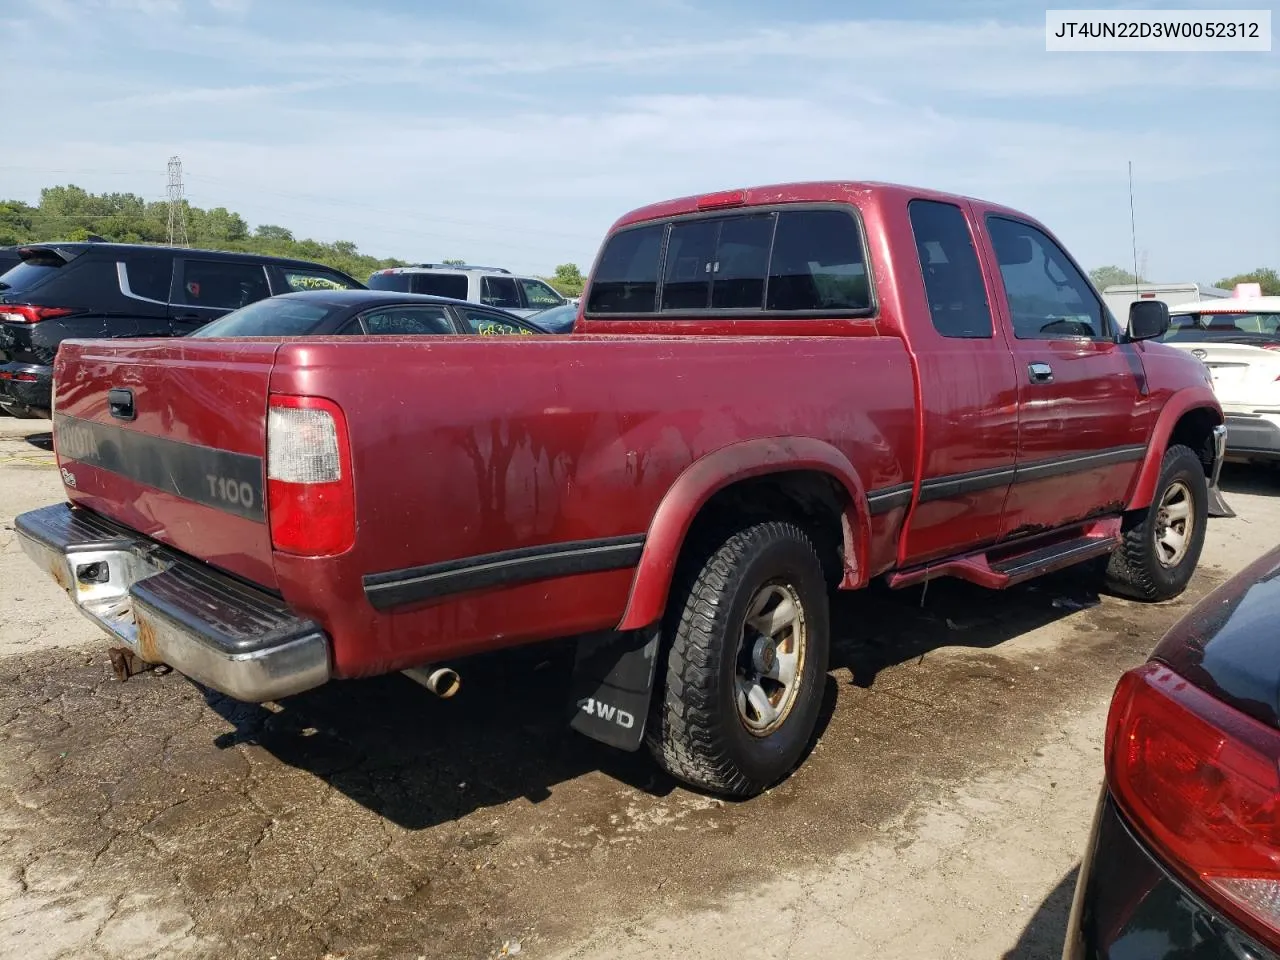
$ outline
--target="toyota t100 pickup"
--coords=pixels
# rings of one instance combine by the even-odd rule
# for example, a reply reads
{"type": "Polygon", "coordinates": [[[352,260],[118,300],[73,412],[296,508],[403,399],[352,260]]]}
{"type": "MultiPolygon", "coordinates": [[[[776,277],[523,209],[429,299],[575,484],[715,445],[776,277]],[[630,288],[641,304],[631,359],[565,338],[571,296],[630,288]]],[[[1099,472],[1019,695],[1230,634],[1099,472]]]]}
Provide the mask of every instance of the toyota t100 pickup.
{"type": "Polygon", "coordinates": [[[1178,595],[1195,570],[1209,515],[1231,515],[1215,491],[1226,431],[1203,364],[1155,341],[1169,321],[1162,302],[1137,302],[1121,330],[1080,268],[1045,227],[1011,208],[897,185],[833,182],[764,187],[678,199],[630,212],[612,227],[595,262],[572,337],[345,337],[64,341],[56,359],[55,446],[68,502],[21,515],[15,525],[26,551],[65,588],[77,606],[146,664],[163,663],[234,698],[261,703],[331,681],[405,671],[439,693],[453,692],[464,656],[564,637],[577,641],[569,723],[584,733],[628,750],[646,744],[672,775],[714,792],[751,796],[786,776],[799,761],[815,727],[829,658],[829,589],[858,590],[877,577],[898,588],[949,575],[997,589],[1091,559],[1117,589],[1147,601],[1178,595]]]}

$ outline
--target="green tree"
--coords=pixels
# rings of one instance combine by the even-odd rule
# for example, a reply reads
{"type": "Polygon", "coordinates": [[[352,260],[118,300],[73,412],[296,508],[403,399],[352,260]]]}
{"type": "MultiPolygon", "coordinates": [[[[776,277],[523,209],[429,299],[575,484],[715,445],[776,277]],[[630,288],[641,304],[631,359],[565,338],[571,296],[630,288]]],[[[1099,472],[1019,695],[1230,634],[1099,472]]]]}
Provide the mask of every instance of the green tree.
{"type": "Polygon", "coordinates": [[[1262,296],[1280,296],[1280,276],[1275,269],[1260,267],[1250,272],[1240,274],[1217,281],[1216,286],[1229,290],[1233,289],[1235,285],[1242,283],[1256,283],[1260,285],[1262,296]]]}
{"type": "Polygon", "coordinates": [[[580,296],[586,283],[578,266],[572,263],[567,263],[556,266],[554,277],[545,278],[555,289],[563,295],[573,297],[580,296]]]}
{"type": "Polygon", "coordinates": [[[291,231],[286,228],[277,225],[261,224],[254,230],[254,237],[261,240],[278,243],[294,243],[294,237],[291,231]]]}
{"type": "Polygon", "coordinates": [[[1095,286],[1100,290],[1112,285],[1142,283],[1146,280],[1118,266],[1109,265],[1096,268],[1090,271],[1089,275],[1095,286]]]}
{"type": "Polygon", "coordinates": [[[466,261],[462,259],[452,258],[446,258],[441,261],[442,265],[453,266],[461,266],[465,265],[466,261]]]}

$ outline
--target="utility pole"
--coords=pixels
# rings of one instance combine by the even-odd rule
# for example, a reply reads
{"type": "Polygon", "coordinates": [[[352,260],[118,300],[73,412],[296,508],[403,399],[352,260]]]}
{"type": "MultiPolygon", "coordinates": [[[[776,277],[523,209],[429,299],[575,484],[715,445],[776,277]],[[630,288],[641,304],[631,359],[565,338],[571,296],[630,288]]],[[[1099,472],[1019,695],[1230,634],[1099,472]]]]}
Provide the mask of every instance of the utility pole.
{"type": "Polygon", "coordinates": [[[167,189],[168,209],[168,245],[187,247],[188,243],[183,192],[182,162],[179,156],[171,156],[168,161],[168,185],[167,189]]]}

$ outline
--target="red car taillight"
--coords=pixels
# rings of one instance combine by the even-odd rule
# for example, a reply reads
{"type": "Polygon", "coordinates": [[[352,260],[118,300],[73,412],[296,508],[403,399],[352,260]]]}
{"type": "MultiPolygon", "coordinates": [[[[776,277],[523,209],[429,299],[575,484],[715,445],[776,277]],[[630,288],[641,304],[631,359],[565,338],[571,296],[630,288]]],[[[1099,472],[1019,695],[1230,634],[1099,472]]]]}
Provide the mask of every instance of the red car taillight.
{"type": "Polygon", "coordinates": [[[1162,665],[1151,662],[1124,675],[1111,704],[1105,739],[1108,787],[1137,830],[1183,879],[1263,942],[1273,947],[1280,946],[1280,733],[1226,705],[1162,665]]]}
{"type": "Polygon", "coordinates": [[[8,321],[16,323],[33,324],[48,319],[71,315],[77,311],[71,308],[34,306],[30,305],[0,304],[0,322],[8,321]]]}
{"type": "Polygon", "coordinates": [[[354,491],[347,427],[343,411],[333,402],[322,398],[275,395],[270,396],[267,425],[267,472],[269,525],[274,549],[301,556],[324,556],[342,553],[354,544],[356,529],[354,491]]]}

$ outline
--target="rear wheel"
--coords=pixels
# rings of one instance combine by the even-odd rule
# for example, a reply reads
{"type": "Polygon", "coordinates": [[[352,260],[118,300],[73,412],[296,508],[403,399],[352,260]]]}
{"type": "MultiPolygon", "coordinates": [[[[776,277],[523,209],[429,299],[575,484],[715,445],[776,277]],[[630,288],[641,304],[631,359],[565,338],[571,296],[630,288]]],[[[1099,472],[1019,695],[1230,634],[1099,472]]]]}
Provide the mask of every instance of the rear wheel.
{"type": "Polygon", "coordinates": [[[760,792],[787,775],[801,759],[817,722],[828,658],[829,619],[824,571],[812,541],[797,525],[766,521],[739,530],[722,542],[674,594],[665,632],[665,681],[645,737],[655,758],[673,776],[709,791],[745,797],[760,792]]]}
{"type": "Polygon", "coordinates": [[[1189,447],[1174,445],[1165,453],[1153,503],[1149,507],[1126,518],[1122,544],[1111,556],[1107,568],[1108,583],[1115,591],[1141,600],[1154,601],[1170,599],[1184,592],[1196,568],[1203,545],[1208,520],[1208,487],[1202,464],[1189,447]]]}

